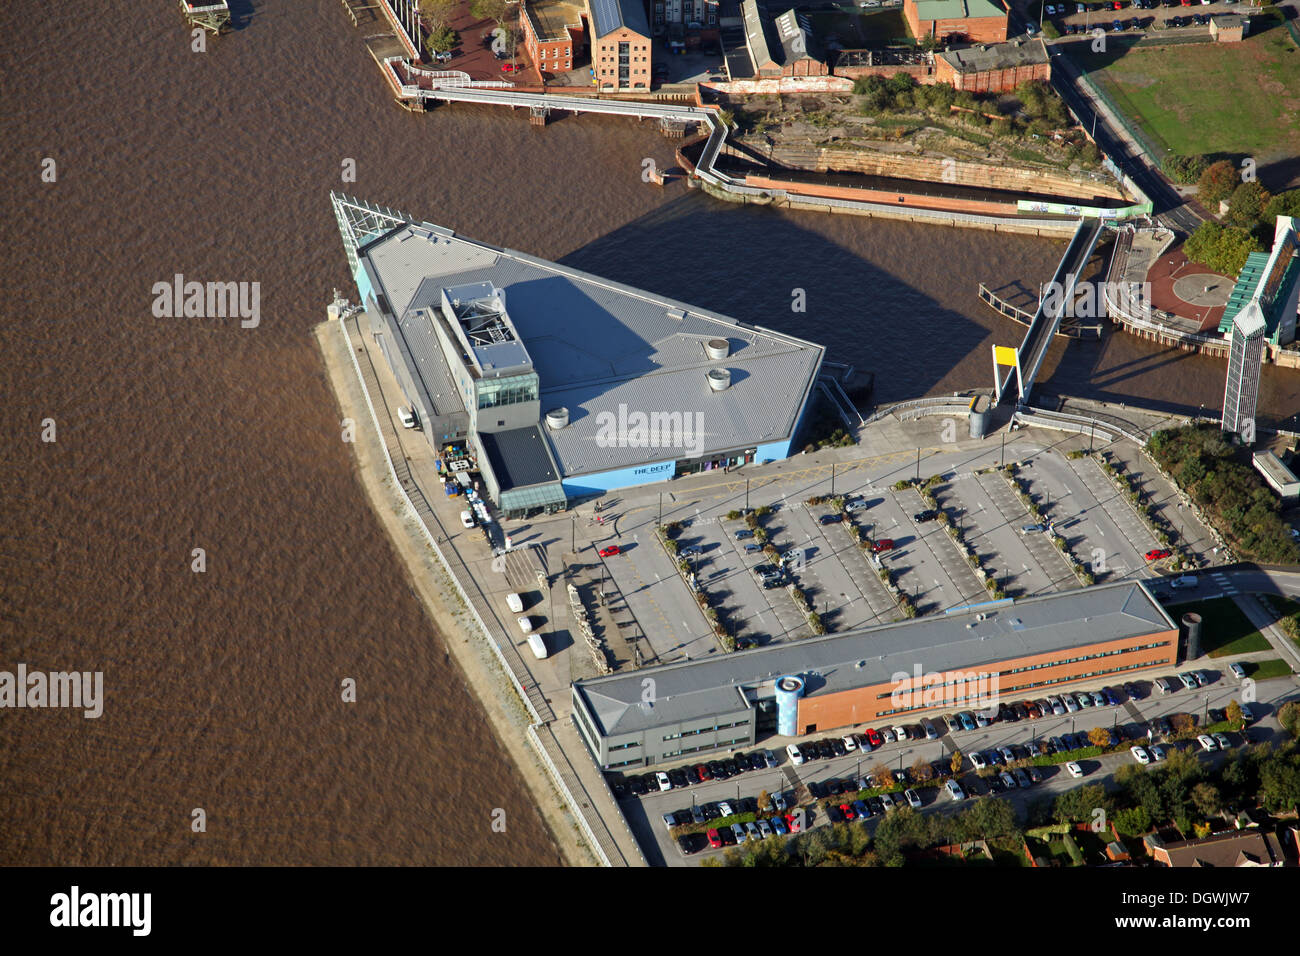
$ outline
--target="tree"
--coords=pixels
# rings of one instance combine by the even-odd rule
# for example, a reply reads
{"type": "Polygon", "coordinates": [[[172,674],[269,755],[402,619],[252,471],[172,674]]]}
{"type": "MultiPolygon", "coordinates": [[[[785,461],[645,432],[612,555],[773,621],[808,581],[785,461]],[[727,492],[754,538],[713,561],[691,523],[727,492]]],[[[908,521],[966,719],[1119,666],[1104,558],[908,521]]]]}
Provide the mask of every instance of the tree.
{"type": "Polygon", "coordinates": [[[1265,208],[1273,197],[1259,181],[1243,182],[1234,189],[1229,199],[1229,211],[1225,218],[1226,222],[1248,231],[1254,230],[1260,226],[1265,208]]]}
{"type": "Polygon", "coordinates": [[[762,790],[757,799],[757,804],[759,812],[764,814],[769,812],[771,804],[770,795],[766,790],[762,790]]]}
{"type": "Polygon", "coordinates": [[[1256,237],[1248,231],[1235,226],[1224,226],[1218,223],[1208,221],[1201,224],[1184,245],[1183,250],[1189,259],[1207,266],[1216,272],[1233,276],[1240,272],[1250,252],[1262,251],[1263,247],[1256,237]]]}
{"type": "Polygon", "coordinates": [[[426,50],[429,54],[447,52],[454,47],[458,39],[457,33],[445,25],[431,29],[424,43],[426,50]]]}
{"type": "Polygon", "coordinates": [[[1221,810],[1223,803],[1219,790],[1212,784],[1204,782],[1198,784],[1191,790],[1191,801],[1201,815],[1207,818],[1216,814],[1221,810]]]}
{"type": "Polygon", "coordinates": [[[884,788],[892,786],[894,782],[892,772],[889,767],[883,764],[877,763],[871,768],[871,780],[878,788],[884,788]]]}
{"type": "Polygon", "coordinates": [[[422,18],[429,25],[431,32],[436,32],[449,26],[451,18],[458,5],[457,0],[420,0],[419,11],[422,18]]]}
{"type": "Polygon", "coordinates": [[[1278,717],[1281,727],[1294,738],[1300,737],[1300,702],[1290,701],[1281,706],[1278,712],[1278,717]]]}
{"type": "Polygon", "coordinates": [[[1294,756],[1289,761],[1281,754],[1274,754],[1261,768],[1261,793],[1265,807],[1274,812],[1295,807],[1300,804],[1300,766],[1296,765],[1294,756]]]}
{"type": "Polygon", "coordinates": [[[1271,227],[1278,216],[1290,216],[1300,218],[1300,188],[1296,188],[1274,195],[1264,209],[1262,218],[1265,225],[1271,227]]]}
{"type": "Polygon", "coordinates": [[[922,757],[918,758],[911,768],[911,777],[921,784],[930,780],[934,777],[934,770],[930,763],[922,757]]]}
{"type": "Polygon", "coordinates": [[[961,772],[963,757],[961,750],[954,750],[950,759],[950,771],[955,775],[961,772]]]}
{"type": "Polygon", "coordinates": [[[1169,720],[1174,738],[1184,737],[1188,735],[1194,730],[1195,726],[1194,721],[1191,715],[1186,713],[1177,713],[1170,716],[1169,720]]]}
{"type": "Polygon", "coordinates": [[[1113,803],[1102,785],[1089,785],[1063,793],[1057,798],[1054,810],[1054,815],[1058,822],[1091,822],[1094,818],[1094,811],[1099,807],[1109,816],[1113,809],[1113,803]]]}
{"type": "Polygon", "coordinates": [[[1129,836],[1139,836],[1148,832],[1152,826],[1150,817],[1144,808],[1139,806],[1118,811],[1115,815],[1114,822],[1116,830],[1121,834],[1129,836]]]}
{"type": "Polygon", "coordinates": [[[1095,747],[1106,747],[1109,743],[1109,734],[1106,728],[1102,727],[1094,727],[1088,733],[1088,739],[1095,747]]]}
{"type": "Polygon", "coordinates": [[[1229,722],[1236,723],[1240,722],[1242,718],[1242,713],[1240,704],[1235,700],[1231,700],[1225,710],[1225,714],[1226,718],[1229,722]]]}
{"type": "Polygon", "coordinates": [[[1207,207],[1227,198],[1233,191],[1240,181],[1238,169],[1228,160],[1221,160],[1210,165],[1201,176],[1198,182],[1198,197],[1207,207]]]}

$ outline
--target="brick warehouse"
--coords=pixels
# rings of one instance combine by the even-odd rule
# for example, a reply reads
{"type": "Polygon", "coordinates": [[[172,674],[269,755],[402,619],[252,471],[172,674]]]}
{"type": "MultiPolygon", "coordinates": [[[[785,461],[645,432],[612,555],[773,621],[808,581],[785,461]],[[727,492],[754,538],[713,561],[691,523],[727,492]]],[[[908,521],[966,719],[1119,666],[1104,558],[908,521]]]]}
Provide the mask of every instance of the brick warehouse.
{"type": "Polygon", "coordinates": [[[1050,694],[1067,685],[1126,681],[1135,673],[1177,664],[1178,627],[1141,582],[1118,582],[955,613],[860,629],[847,633],[574,682],[572,690],[575,721],[598,763],[606,768],[667,763],[698,753],[753,745],[758,739],[822,733],[887,718],[892,721],[972,706],[986,707],[989,693],[1006,700],[1050,694]],[[986,682],[972,690],[974,675],[987,675],[986,682]]]}
{"type": "Polygon", "coordinates": [[[1051,71],[1049,54],[1042,38],[1028,41],[1020,40],[992,45],[984,45],[936,53],[934,82],[949,82],[955,89],[979,93],[1010,92],[1021,83],[1029,81],[1050,81],[1051,71]]]}
{"type": "Polygon", "coordinates": [[[936,40],[961,39],[974,43],[1001,43],[1008,37],[1008,11],[998,0],[904,0],[903,14],[916,40],[931,38],[936,40]]]}
{"type": "Polygon", "coordinates": [[[584,22],[585,5],[567,0],[523,0],[520,5],[519,25],[528,59],[538,70],[553,73],[567,72],[576,66],[584,50],[586,39],[584,22]]]}

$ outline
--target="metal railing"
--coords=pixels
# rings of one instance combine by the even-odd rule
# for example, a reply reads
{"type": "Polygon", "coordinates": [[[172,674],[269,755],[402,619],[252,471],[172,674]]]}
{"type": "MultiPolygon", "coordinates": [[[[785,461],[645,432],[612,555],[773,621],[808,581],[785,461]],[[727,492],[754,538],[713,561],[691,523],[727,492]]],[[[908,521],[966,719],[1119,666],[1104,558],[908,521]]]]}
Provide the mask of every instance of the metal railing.
{"type": "Polygon", "coordinates": [[[1145,155],[1148,162],[1158,170],[1161,168],[1161,160],[1168,150],[1155,146],[1149,138],[1126,119],[1123,112],[1116,106],[1108,94],[1085,72],[1080,72],[1079,77],[1080,83],[1086,87],[1091,96],[1102,103],[1113,120],[1120,125],[1138,147],[1145,155]]]}

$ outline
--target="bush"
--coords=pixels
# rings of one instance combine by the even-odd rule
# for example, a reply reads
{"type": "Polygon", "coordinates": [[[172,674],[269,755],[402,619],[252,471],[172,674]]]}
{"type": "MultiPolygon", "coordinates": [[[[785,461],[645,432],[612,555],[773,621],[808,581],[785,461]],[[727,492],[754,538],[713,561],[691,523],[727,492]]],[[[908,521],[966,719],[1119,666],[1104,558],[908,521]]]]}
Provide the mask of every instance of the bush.
{"type": "Polygon", "coordinates": [[[1266,206],[1262,217],[1265,224],[1274,223],[1278,216],[1290,216],[1300,218],[1300,187],[1280,193],[1272,197],[1266,206]]]}
{"type": "Polygon", "coordinates": [[[1227,160],[1221,160],[1208,166],[1198,181],[1198,197],[1208,209],[1221,200],[1228,198],[1240,182],[1239,171],[1233,163],[1227,160]]]}
{"type": "Polygon", "coordinates": [[[1208,221],[1201,224],[1184,245],[1184,251],[1188,258],[1224,275],[1235,276],[1240,272],[1251,252],[1263,251],[1263,246],[1256,237],[1246,230],[1233,226],[1225,226],[1208,221]]]}
{"type": "Polygon", "coordinates": [[[1201,155],[1183,156],[1171,153],[1166,155],[1162,163],[1162,171],[1173,180],[1180,184],[1189,185],[1197,182],[1205,172],[1208,167],[1208,161],[1201,155]]]}
{"type": "Polygon", "coordinates": [[[733,509],[728,511],[725,516],[726,520],[739,520],[742,516],[742,512],[737,509],[733,509]]]}
{"type": "Polygon", "coordinates": [[[458,41],[457,33],[446,25],[431,33],[426,39],[425,44],[426,52],[430,54],[450,51],[458,41]]]}
{"type": "Polygon", "coordinates": [[[1255,230],[1264,225],[1263,218],[1264,210],[1273,197],[1258,181],[1243,182],[1235,188],[1229,199],[1229,210],[1224,220],[1230,225],[1249,231],[1255,230]]]}

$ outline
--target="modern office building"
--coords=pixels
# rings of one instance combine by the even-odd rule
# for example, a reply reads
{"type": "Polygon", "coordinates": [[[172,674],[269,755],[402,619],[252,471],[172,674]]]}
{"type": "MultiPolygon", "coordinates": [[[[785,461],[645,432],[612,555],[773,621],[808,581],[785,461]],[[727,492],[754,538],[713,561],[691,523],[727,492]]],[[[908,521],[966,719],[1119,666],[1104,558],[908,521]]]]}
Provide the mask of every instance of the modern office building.
{"type": "Polygon", "coordinates": [[[445,227],[419,222],[405,214],[334,194],[332,202],[369,327],[435,449],[468,444],[493,502],[509,516],[564,508],[570,502],[618,488],[790,455],[825,355],[821,346],[533,257],[461,237],[445,227]]]}
{"type": "Polygon", "coordinates": [[[993,702],[1045,696],[1082,681],[1122,683],[1136,673],[1178,663],[1178,627],[1142,583],[1125,581],[859,630],[845,633],[578,681],[572,687],[575,722],[600,766],[607,768],[679,762],[701,753],[748,746],[768,736],[786,737],[831,732],[861,724],[910,722],[946,710],[988,707],[993,702]]]}
{"type": "Polygon", "coordinates": [[[1254,441],[1256,411],[1262,359],[1265,346],[1266,325],[1258,302],[1252,301],[1233,318],[1222,421],[1222,431],[1241,435],[1249,444],[1254,441]]]}

